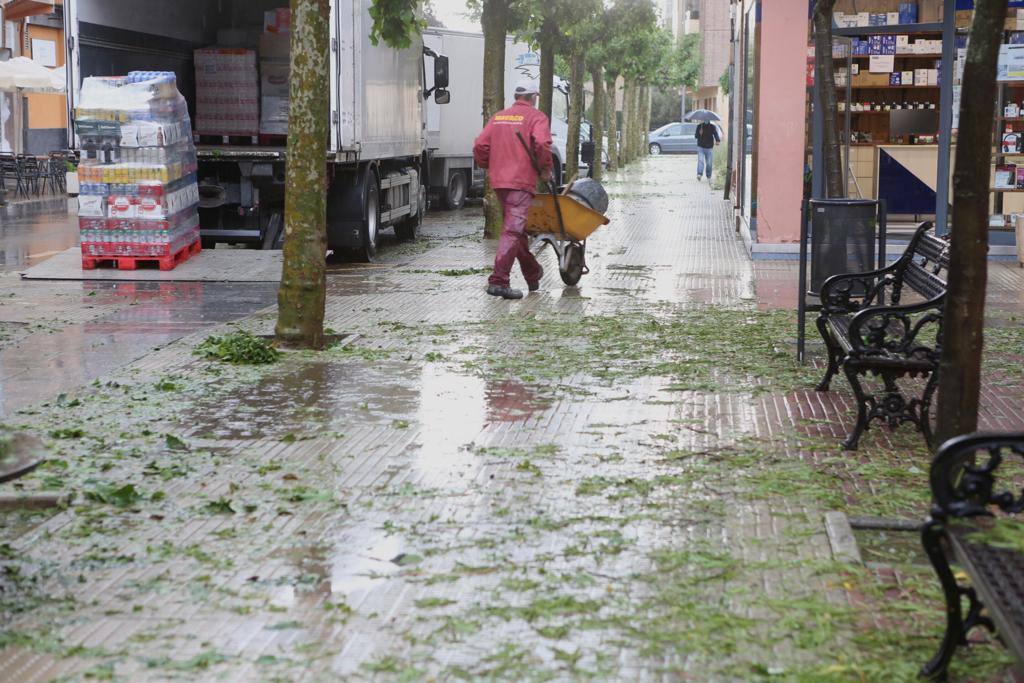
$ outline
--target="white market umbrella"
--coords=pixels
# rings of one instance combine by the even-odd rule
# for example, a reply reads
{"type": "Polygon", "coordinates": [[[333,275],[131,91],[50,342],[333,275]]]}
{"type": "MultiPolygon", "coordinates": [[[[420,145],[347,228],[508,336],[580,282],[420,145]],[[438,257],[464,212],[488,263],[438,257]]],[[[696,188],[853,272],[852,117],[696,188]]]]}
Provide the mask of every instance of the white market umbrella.
{"type": "Polygon", "coordinates": [[[0,91],[30,91],[51,92],[64,90],[64,80],[63,76],[58,79],[53,70],[49,69],[26,57],[18,57],[0,63],[0,91]]]}

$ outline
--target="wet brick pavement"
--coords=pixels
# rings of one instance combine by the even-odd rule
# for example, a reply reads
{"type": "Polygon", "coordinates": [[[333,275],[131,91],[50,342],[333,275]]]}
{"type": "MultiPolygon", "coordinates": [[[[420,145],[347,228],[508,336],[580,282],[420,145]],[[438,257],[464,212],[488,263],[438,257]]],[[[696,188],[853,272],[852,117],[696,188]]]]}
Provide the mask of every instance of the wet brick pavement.
{"type": "MultiPolygon", "coordinates": [[[[675,316],[771,316],[789,304],[792,265],[748,261],[725,203],[691,178],[690,159],[664,157],[643,162],[611,179],[611,221],[587,245],[590,270],[578,289],[563,288],[549,252],[541,292],[512,304],[483,295],[485,275],[450,276],[441,271],[486,265],[494,246],[478,241],[479,209],[431,215],[421,244],[392,246],[377,265],[335,268],[329,277],[328,326],[348,336],[344,345],[320,355],[292,354],[267,371],[214,367],[191,353],[210,328],[194,324],[205,304],[221,311],[239,292],[205,289],[145,294],[156,303],[152,314],[104,286],[94,298],[79,286],[44,290],[69,318],[82,301],[105,307],[61,328],[144,337],[147,326],[177,334],[119,365],[102,368],[105,384],[14,414],[10,420],[46,435],[62,463],[24,480],[26,492],[57,486],[80,494],[72,508],[51,516],[9,519],[4,527],[23,531],[3,548],[15,571],[8,576],[0,679],[25,682],[87,677],[129,680],[574,680],[904,679],[930,648],[942,614],[932,593],[912,619],[919,632],[909,644],[900,612],[871,614],[924,592],[916,575],[863,573],[833,559],[822,516],[834,506],[861,513],[886,496],[894,481],[867,467],[885,457],[920,481],[925,463],[910,432],[870,431],[861,454],[838,459],[835,443],[851,424],[850,393],[758,386],[767,380],[725,381],[731,360],[712,361],[703,385],[682,387],[658,364],[670,355],[646,345],[640,371],[604,375],[586,362],[572,368],[572,349],[550,349],[566,367],[514,365],[527,350],[520,331],[573,320],[638,338],[675,316]],[[838,489],[836,497],[795,495],[800,480],[838,489]],[[503,373],[493,372],[494,355],[510,355],[503,373]],[[107,487],[131,485],[122,504],[107,487]],[[186,301],[180,326],[171,302],[186,301]],[[750,476],[763,460],[772,477],[750,476]],[[904,656],[910,668],[886,677],[904,656]]],[[[1018,384],[986,392],[986,425],[1021,428],[1018,384]]],[[[998,264],[993,270],[993,303],[1015,312],[1024,286],[1020,271],[998,264]]],[[[272,308],[247,317],[242,326],[262,334],[273,330],[272,308]]],[[[918,495],[907,504],[876,511],[922,517],[927,503],[918,495]]],[[[24,350],[26,338],[12,338],[0,354],[24,350]]],[[[790,355],[793,341],[782,337],[775,353],[790,355]]],[[[696,359],[722,348],[691,349],[696,359]]]]}

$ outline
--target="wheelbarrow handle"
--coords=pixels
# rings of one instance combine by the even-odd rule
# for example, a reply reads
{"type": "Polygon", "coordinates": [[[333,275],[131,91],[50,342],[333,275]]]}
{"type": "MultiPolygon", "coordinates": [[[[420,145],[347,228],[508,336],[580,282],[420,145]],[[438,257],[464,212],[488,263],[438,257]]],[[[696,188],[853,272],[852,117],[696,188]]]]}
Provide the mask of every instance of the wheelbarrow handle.
{"type": "MultiPolygon", "coordinates": [[[[566,234],[565,227],[560,205],[558,201],[558,193],[553,181],[549,179],[547,182],[555,207],[561,233],[564,239],[566,234]]],[[[516,136],[523,147],[532,164],[535,171],[539,177],[543,175],[538,162],[533,151],[527,143],[521,132],[517,131],[516,136]]]]}

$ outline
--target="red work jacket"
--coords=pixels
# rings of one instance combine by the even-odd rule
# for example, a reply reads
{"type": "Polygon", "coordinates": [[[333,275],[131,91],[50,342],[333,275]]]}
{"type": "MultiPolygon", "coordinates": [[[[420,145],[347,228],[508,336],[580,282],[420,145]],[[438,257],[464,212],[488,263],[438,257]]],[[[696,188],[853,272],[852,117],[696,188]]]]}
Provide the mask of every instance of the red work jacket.
{"type": "Polygon", "coordinates": [[[488,170],[492,187],[496,189],[510,189],[534,192],[538,176],[528,155],[515,133],[519,132],[533,151],[541,171],[552,168],[551,146],[552,142],[548,117],[526,101],[518,100],[510,107],[495,114],[474,143],[474,157],[478,166],[488,170]]]}

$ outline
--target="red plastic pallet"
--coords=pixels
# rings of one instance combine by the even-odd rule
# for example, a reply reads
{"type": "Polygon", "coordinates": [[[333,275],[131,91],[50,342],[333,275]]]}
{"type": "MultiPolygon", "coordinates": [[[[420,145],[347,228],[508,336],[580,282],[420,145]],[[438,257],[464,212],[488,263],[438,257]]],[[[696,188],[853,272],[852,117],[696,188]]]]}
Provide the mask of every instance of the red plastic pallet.
{"type": "Polygon", "coordinates": [[[113,256],[106,257],[92,256],[82,256],[82,270],[90,270],[95,269],[105,264],[111,264],[119,270],[136,270],[140,264],[156,263],[161,271],[170,271],[193,256],[201,252],[201,242],[198,240],[169,256],[113,256]]]}

